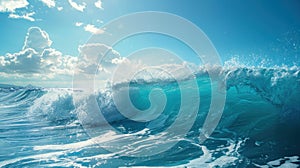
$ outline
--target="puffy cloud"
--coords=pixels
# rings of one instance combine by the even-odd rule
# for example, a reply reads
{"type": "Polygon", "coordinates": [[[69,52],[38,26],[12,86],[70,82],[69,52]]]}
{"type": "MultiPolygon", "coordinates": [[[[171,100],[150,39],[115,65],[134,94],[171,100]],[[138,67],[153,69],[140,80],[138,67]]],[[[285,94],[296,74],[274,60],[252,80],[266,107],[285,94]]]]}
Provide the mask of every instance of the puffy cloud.
{"type": "Polygon", "coordinates": [[[17,53],[10,54],[8,53],[5,58],[7,63],[5,65],[3,71],[1,68],[1,71],[11,73],[11,72],[16,73],[36,73],[39,71],[40,63],[41,58],[35,50],[30,48],[25,49],[17,53]]]}
{"type": "Polygon", "coordinates": [[[23,19],[28,20],[33,22],[34,21],[36,20],[32,17],[35,13],[36,12],[29,12],[31,13],[26,13],[21,15],[13,13],[10,13],[8,17],[10,18],[17,19],[23,19]]]}
{"type": "Polygon", "coordinates": [[[1,0],[0,3],[0,12],[15,12],[16,9],[23,8],[27,6],[28,5],[29,5],[28,1],[26,0],[1,0]]]}
{"type": "Polygon", "coordinates": [[[93,34],[100,34],[104,33],[104,30],[96,27],[94,26],[96,25],[88,24],[84,27],[84,30],[93,34]]]}
{"type": "Polygon", "coordinates": [[[23,45],[23,50],[27,48],[31,48],[38,52],[42,52],[45,48],[49,48],[51,46],[52,42],[49,38],[49,36],[46,32],[42,30],[38,27],[31,27],[30,29],[29,27],[27,34],[25,38],[24,47],[23,45]]]}
{"type": "Polygon", "coordinates": [[[16,75],[14,74],[21,75],[31,74],[34,76],[53,77],[56,75],[70,75],[73,73],[73,69],[78,58],[72,56],[64,55],[60,52],[50,47],[52,42],[49,38],[48,34],[44,31],[37,27],[32,27],[28,29],[28,32],[25,38],[25,42],[22,50],[18,52],[12,54],[8,53],[4,56],[0,56],[0,72],[5,73],[11,75],[16,75]]]}
{"type": "Polygon", "coordinates": [[[42,2],[50,8],[55,7],[55,5],[56,5],[54,0],[41,0],[42,2]]]}
{"type": "Polygon", "coordinates": [[[86,7],[86,3],[83,2],[82,4],[78,4],[72,0],[68,0],[69,4],[75,9],[79,11],[83,12],[86,7]]]}
{"type": "Polygon", "coordinates": [[[98,43],[92,43],[81,45],[78,49],[81,56],[79,61],[76,57],[63,54],[59,51],[51,47],[52,42],[47,32],[37,27],[30,27],[28,30],[22,50],[15,53],[8,53],[4,56],[0,56],[0,74],[7,76],[35,77],[50,78],[59,77],[59,75],[73,75],[74,71],[82,73],[88,76],[93,75],[98,72],[102,74],[102,77],[109,77],[115,68],[120,64],[126,61],[126,58],[120,56],[120,54],[109,46],[98,43]]]}
{"type": "Polygon", "coordinates": [[[104,44],[96,43],[88,43],[90,44],[86,44],[79,47],[79,51],[81,56],[78,65],[79,69],[80,68],[81,72],[88,74],[95,74],[95,70],[98,70],[99,72],[110,73],[112,68],[116,65],[116,64],[121,63],[124,58],[125,57],[121,57],[119,53],[110,47],[104,44]]]}
{"type": "Polygon", "coordinates": [[[77,58],[72,56],[66,55],[64,55],[60,52],[52,48],[49,48],[44,50],[41,56],[41,62],[40,69],[46,73],[52,73],[64,75],[72,75],[75,67],[76,61],[77,63],[77,58]]]}
{"type": "Polygon", "coordinates": [[[102,5],[102,1],[100,0],[99,0],[94,3],[95,7],[100,8],[98,9],[103,9],[102,5]]]}
{"type": "Polygon", "coordinates": [[[6,66],[4,65],[9,64],[9,60],[8,62],[5,58],[6,57],[0,56],[0,65],[2,66],[6,66]]]}
{"type": "Polygon", "coordinates": [[[191,65],[188,65],[187,63],[167,52],[163,52],[160,50],[151,49],[151,55],[144,55],[149,54],[149,50],[139,53],[138,55],[134,55],[130,57],[123,57],[115,50],[111,47],[104,44],[96,43],[89,43],[79,47],[80,56],[78,61],[77,68],[78,68],[76,72],[88,78],[81,78],[84,79],[90,79],[95,77],[100,80],[109,80],[114,75],[114,80],[112,84],[122,83],[126,81],[144,79],[142,80],[165,79],[165,80],[184,79],[189,78],[194,71],[191,65]]]}

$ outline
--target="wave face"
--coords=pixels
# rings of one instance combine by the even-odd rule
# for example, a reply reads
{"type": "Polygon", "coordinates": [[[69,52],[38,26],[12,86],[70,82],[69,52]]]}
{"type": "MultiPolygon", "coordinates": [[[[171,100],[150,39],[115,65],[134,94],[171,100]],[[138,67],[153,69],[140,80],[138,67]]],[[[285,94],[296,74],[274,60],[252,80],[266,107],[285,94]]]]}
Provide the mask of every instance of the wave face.
{"type": "MultiPolygon", "coordinates": [[[[78,118],[83,109],[74,105],[73,93],[71,89],[50,89],[27,87],[1,86],[0,91],[0,155],[0,167],[73,167],[113,167],[126,166],[203,167],[276,167],[280,166],[295,167],[300,164],[300,98],[300,71],[298,67],[286,68],[282,67],[270,68],[238,67],[234,68],[216,68],[215,73],[225,78],[227,94],[223,115],[217,127],[213,133],[204,143],[200,144],[198,138],[203,124],[210,106],[212,85],[205,69],[198,69],[195,79],[184,79],[184,85],[180,89],[176,81],[162,80],[133,81],[130,86],[130,98],[133,105],[143,111],[151,106],[148,96],[153,88],[159,88],[165,93],[167,102],[163,111],[158,117],[150,121],[144,122],[133,121],[120,114],[112,98],[111,90],[104,90],[97,92],[94,96],[103,115],[110,125],[125,136],[120,136],[108,131],[100,124],[95,124],[93,119],[87,121],[96,129],[102,143],[108,145],[112,142],[122,138],[126,140],[127,134],[154,137],[172,125],[177,116],[181,100],[180,93],[184,90],[193,90],[189,84],[189,80],[196,80],[200,97],[199,110],[194,124],[184,138],[178,139],[176,144],[166,151],[157,155],[146,157],[128,157],[123,155],[124,151],[110,152],[97,143],[94,137],[89,137],[78,118]]],[[[82,100],[82,107],[88,103],[89,96],[82,100]]],[[[158,146],[162,143],[157,142],[152,144],[158,146]]],[[[136,143],[143,143],[137,139],[136,143]]],[[[122,88],[122,84],[116,87],[122,88]]],[[[186,126],[182,124],[178,128],[186,126]]]]}

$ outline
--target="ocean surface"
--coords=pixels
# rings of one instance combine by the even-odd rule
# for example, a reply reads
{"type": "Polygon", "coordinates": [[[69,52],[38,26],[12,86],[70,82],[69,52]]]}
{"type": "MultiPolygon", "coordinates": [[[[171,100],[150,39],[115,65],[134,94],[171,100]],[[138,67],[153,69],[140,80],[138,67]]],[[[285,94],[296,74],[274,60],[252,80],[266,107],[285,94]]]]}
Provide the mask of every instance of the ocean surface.
{"type": "MultiPolygon", "coordinates": [[[[87,133],[78,117],[81,112],[81,108],[77,108],[74,103],[74,92],[79,93],[81,91],[70,88],[41,88],[32,86],[22,87],[7,85],[0,85],[0,167],[264,167],[299,167],[300,161],[300,68],[296,66],[290,67],[235,67],[218,69],[218,74],[224,78],[226,85],[218,87],[226,87],[226,100],[223,113],[217,128],[203,143],[199,143],[199,135],[211,103],[211,89],[213,84],[205,71],[196,73],[194,79],[188,78],[183,80],[183,84],[180,89],[176,81],[163,80],[143,81],[133,81],[130,85],[130,98],[133,105],[139,109],[144,110],[151,106],[147,95],[155,88],[160,88],[165,94],[167,101],[162,113],[156,118],[150,121],[144,122],[133,121],[120,114],[113,101],[110,89],[100,90],[94,94],[99,107],[110,125],[125,136],[117,136],[112,132],[108,132],[99,124],[93,126],[100,138],[101,142],[97,141],[87,133]],[[139,137],[153,137],[153,143],[147,143],[148,147],[161,145],[158,138],[154,137],[173,124],[180,108],[181,98],[180,93],[184,90],[193,92],[195,88],[190,86],[191,79],[197,82],[200,99],[199,109],[193,126],[184,137],[176,140],[175,145],[166,151],[152,156],[134,157],[124,155],[125,151],[111,152],[101,145],[102,143],[108,146],[119,139],[132,135],[136,136],[135,142],[139,143],[139,137]]],[[[87,98],[82,100],[82,104],[86,104],[87,98]]],[[[185,128],[184,123],[178,128],[185,128]]],[[[169,141],[175,141],[171,137],[169,141]]]]}

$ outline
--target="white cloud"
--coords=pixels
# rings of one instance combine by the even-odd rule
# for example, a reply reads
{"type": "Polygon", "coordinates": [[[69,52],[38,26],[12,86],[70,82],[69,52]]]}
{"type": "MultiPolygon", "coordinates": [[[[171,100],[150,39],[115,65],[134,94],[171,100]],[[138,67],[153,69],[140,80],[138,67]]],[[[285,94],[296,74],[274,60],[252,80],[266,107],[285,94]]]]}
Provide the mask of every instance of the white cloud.
{"type": "Polygon", "coordinates": [[[86,73],[87,74],[94,74],[97,67],[99,72],[112,72],[111,70],[117,63],[122,62],[123,59],[118,52],[114,50],[110,47],[104,44],[96,43],[91,43],[80,46],[79,46],[78,50],[79,50],[81,56],[78,64],[78,68],[80,68],[82,72],[86,73]],[[97,62],[101,61],[99,64],[97,62]],[[97,66],[100,65],[102,66],[97,66]]]}
{"type": "Polygon", "coordinates": [[[100,0],[99,0],[94,3],[95,7],[100,8],[98,9],[103,9],[102,5],[102,1],[100,0]]]}
{"type": "Polygon", "coordinates": [[[35,18],[31,17],[36,13],[34,12],[24,12],[24,9],[23,12],[17,12],[16,9],[26,8],[27,9],[28,4],[29,6],[29,2],[26,0],[0,0],[0,12],[7,12],[9,13],[8,18],[19,19],[23,19],[31,21],[35,21],[35,18]]]}
{"type": "Polygon", "coordinates": [[[79,27],[83,25],[83,23],[81,22],[77,22],[76,21],[75,26],[79,27]]]}
{"type": "Polygon", "coordinates": [[[5,66],[5,65],[10,63],[10,61],[6,60],[7,59],[3,56],[0,56],[0,64],[1,66],[5,66]]]}
{"type": "Polygon", "coordinates": [[[30,29],[29,27],[27,34],[25,38],[24,47],[23,45],[23,50],[27,48],[31,48],[38,52],[42,52],[45,49],[50,47],[52,43],[52,42],[49,37],[49,36],[46,32],[42,30],[38,27],[31,27],[30,29]]]}
{"type": "Polygon", "coordinates": [[[4,58],[6,61],[7,62],[4,67],[6,69],[0,69],[1,71],[11,73],[37,73],[39,70],[39,66],[41,57],[39,56],[37,52],[30,48],[27,48],[19,52],[11,54],[9,52],[4,58]]]}
{"type": "Polygon", "coordinates": [[[57,7],[58,12],[59,11],[62,11],[63,9],[63,7],[57,7]]]}
{"type": "Polygon", "coordinates": [[[72,75],[73,71],[77,58],[72,56],[64,55],[60,52],[50,47],[52,42],[49,38],[48,34],[44,31],[37,27],[32,27],[28,29],[27,37],[26,35],[23,49],[20,51],[12,54],[8,53],[4,56],[0,56],[0,73],[5,73],[8,75],[14,76],[27,75],[48,77],[48,78],[53,77],[56,75],[72,75]]]}
{"type": "Polygon", "coordinates": [[[79,11],[83,12],[86,7],[86,3],[83,2],[82,4],[78,4],[72,0],[68,0],[69,4],[75,9],[79,11]]]}
{"type": "Polygon", "coordinates": [[[0,3],[0,12],[15,12],[16,9],[23,8],[27,6],[28,5],[29,5],[28,1],[26,0],[1,0],[0,3]]]}
{"type": "Polygon", "coordinates": [[[93,34],[100,34],[104,33],[104,30],[99,28],[95,27],[95,25],[89,24],[85,26],[84,29],[84,30],[93,34]]]}
{"type": "Polygon", "coordinates": [[[33,22],[34,21],[36,20],[32,17],[35,13],[36,12],[29,12],[31,13],[26,13],[21,15],[14,13],[10,13],[8,17],[10,18],[17,19],[23,19],[28,20],[33,22]]]}
{"type": "MultiPolygon", "coordinates": [[[[161,59],[161,54],[153,58],[146,56],[121,57],[120,54],[111,47],[104,44],[96,43],[89,43],[79,47],[80,55],[77,66],[77,69],[79,73],[78,75],[82,75],[86,78],[81,79],[90,79],[92,78],[98,80],[111,80],[113,76],[112,85],[122,83],[126,81],[135,80],[144,80],[148,81],[159,80],[164,80],[185,79],[189,78],[192,72],[193,72],[185,62],[183,62],[179,59],[176,61],[168,60],[164,61],[160,61],[159,58],[161,59]]],[[[173,55],[166,56],[173,58],[173,55]]]]}
{"type": "Polygon", "coordinates": [[[56,5],[54,0],[41,0],[42,2],[50,8],[55,7],[55,5],[56,5]]]}

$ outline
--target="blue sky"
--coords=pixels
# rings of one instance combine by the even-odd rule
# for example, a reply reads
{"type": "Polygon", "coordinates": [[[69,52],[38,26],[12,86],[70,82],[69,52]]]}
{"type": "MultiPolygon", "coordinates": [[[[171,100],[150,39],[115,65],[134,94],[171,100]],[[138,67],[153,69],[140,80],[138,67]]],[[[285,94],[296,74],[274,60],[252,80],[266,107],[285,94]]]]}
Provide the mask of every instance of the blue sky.
{"type": "MultiPolygon", "coordinates": [[[[12,1],[4,0],[0,0],[0,56],[5,57],[9,54],[19,53],[24,49],[24,42],[30,28],[37,27],[48,35],[52,45],[47,46],[61,53],[62,57],[67,56],[77,57],[79,53],[78,49],[79,45],[83,45],[91,36],[94,32],[101,30],[101,26],[118,17],[135,12],[148,11],[160,11],[173,13],[189,20],[195,24],[205,32],[217,49],[223,61],[228,60],[233,57],[239,56],[242,62],[257,60],[256,65],[262,57],[268,59],[275,64],[299,64],[300,15],[300,1],[294,0],[285,1],[281,0],[267,1],[269,0],[248,0],[244,1],[238,0],[233,0],[229,2],[224,0],[193,0],[189,1],[177,0],[150,1],[142,0],[66,0],[62,1],[54,0],[18,0],[12,1]]],[[[176,50],[188,58],[192,53],[185,49],[179,50],[176,43],[169,39],[164,37],[145,35],[146,36],[136,37],[121,44],[115,48],[122,55],[126,55],[132,51],[144,46],[152,45],[176,50]],[[127,44],[136,42],[136,44],[129,48],[127,44]],[[143,43],[137,42],[144,38],[143,43]]],[[[9,77],[9,74],[18,73],[13,71],[3,70],[8,67],[1,67],[2,71],[7,74],[4,80],[7,83],[17,80],[24,82],[24,78],[14,76],[14,78],[9,77]]],[[[29,76],[27,72],[27,81],[29,76]]]]}

